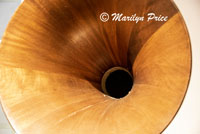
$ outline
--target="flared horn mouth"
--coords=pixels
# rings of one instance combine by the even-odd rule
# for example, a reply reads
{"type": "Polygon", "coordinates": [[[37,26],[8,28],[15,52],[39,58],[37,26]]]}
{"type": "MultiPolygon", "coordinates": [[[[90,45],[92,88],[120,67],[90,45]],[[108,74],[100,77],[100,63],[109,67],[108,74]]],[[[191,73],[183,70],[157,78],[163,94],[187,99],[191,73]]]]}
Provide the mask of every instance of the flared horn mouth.
{"type": "Polygon", "coordinates": [[[13,16],[6,30],[1,44],[0,53],[0,92],[1,102],[8,119],[15,130],[21,134],[114,134],[159,134],[167,127],[174,117],[179,109],[185,95],[190,77],[191,63],[191,48],[188,33],[183,19],[179,11],[171,0],[55,0],[25,0],[13,16]]]}

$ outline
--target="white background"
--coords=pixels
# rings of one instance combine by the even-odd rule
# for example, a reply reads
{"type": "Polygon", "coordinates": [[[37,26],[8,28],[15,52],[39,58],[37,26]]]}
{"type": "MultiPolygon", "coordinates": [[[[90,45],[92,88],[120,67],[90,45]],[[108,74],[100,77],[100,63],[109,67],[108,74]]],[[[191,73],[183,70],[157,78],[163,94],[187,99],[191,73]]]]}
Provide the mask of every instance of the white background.
{"type": "MultiPolygon", "coordinates": [[[[200,0],[175,0],[175,2],[183,15],[184,18],[189,31],[190,36],[192,45],[192,57],[193,55],[192,72],[191,79],[187,94],[183,104],[180,110],[177,115],[173,121],[169,126],[163,133],[164,134],[200,134],[200,31],[200,0]]],[[[21,0],[0,0],[0,40],[2,36],[8,22],[13,13],[20,3],[21,0]]],[[[0,109],[0,134],[12,134],[14,133],[9,125],[1,108],[0,109]]]]}

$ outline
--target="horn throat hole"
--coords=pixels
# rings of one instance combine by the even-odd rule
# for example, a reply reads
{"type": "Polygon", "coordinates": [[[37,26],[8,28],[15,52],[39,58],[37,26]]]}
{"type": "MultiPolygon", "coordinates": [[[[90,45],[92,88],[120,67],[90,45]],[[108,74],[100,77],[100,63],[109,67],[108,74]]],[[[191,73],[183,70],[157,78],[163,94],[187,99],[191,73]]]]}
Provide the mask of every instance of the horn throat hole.
{"type": "Polygon", "coordinates": [[[105,72],[103,76],[101,84],[103,92],[107,95],[111,96],[111,97],[119,99],[125,97],[131,90],[133,85],[133,81],[134,81],[133,77],[130,72],[126,69],[121,67],[114,67],[105,72]]]}

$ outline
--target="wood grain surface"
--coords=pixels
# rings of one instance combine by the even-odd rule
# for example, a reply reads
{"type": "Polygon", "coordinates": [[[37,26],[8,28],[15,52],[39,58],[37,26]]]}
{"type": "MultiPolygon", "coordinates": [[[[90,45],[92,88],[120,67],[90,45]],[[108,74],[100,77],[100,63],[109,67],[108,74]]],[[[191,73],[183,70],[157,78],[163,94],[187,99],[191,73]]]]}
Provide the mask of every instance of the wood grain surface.
{"type": "Polygon", "coordinates": [[[2,41],[0,51],[0,92],[1,102],[8,119],[17,133],[22,134],[129,134],[158,134],[162,132],[172,120],[176,114],[182,102],[186,92],[190,76],[191,66],[191,49],[189,36],[183,19],[180,13],[172,1],[168,0],[56,0],[25,0],[15,13],[7,28],[2,41]],[[120,66],[128,69],[133,73],[134,79],[134,86],[130,93],[125,97],[121,99],[114,99],[104,95],[101,89],[101,79],[104,74],[110,67],[120,66]],[[135,13],[141,16],[151,12],[168,16],[169,20],[166,22],[144,21],[139,23],[129,22],[117,22],[109,20],[108,22],[103,22],[98,18],[103,11],[111,14],[115,12],[127,15],[131,15],[135,13]]]}

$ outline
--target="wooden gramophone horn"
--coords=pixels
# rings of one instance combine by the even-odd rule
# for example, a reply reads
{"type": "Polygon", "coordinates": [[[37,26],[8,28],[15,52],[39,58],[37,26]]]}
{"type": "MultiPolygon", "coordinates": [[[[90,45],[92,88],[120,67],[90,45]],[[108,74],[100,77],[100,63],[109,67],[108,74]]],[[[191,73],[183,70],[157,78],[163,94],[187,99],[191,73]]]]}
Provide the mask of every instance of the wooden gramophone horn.
{"type": "MultiPolygon", "coordinates": [[[[25,0],[15,13],[6,30],[2,40],[0,51],[0,91],[1,103],[9,121],[12,126],[18,134],[159,134],[167,127],[174,117],[178,110],[182,102],[187,89],[190,76],[191,64],[191,55],[190,42],[187,30],[182,17],[180,13],[172,1],[168,0],[25,0]],[[126,16],[136,14],[139,16],[145,16],[149,13],[154,13],[158,15],[168,16],[167,21],[144,20],[137,23],[134,21],[112,21],[111,14],[122,13],[126,16]],[[132,83],[131,88],[124,96],[115,97],[111,93],[120,92],[118,88],[125,89],[121,84],[122,80],[126,84],[126,75],[132,83]],[[100,16],[104,11],[111,16],[107,22],[101,21],[100,16]],[[118,82],[110,78],[112,76],[117,76],[118,82]],[[111,85],[108,81],[114,81],[111,85]],[[115,83],[120,85],[114,87],[115,83]],[[121,79],[122,75],[125,77],[121,79]]],[[[108,16],[102,16],[108,19],[108,16]]]]}

